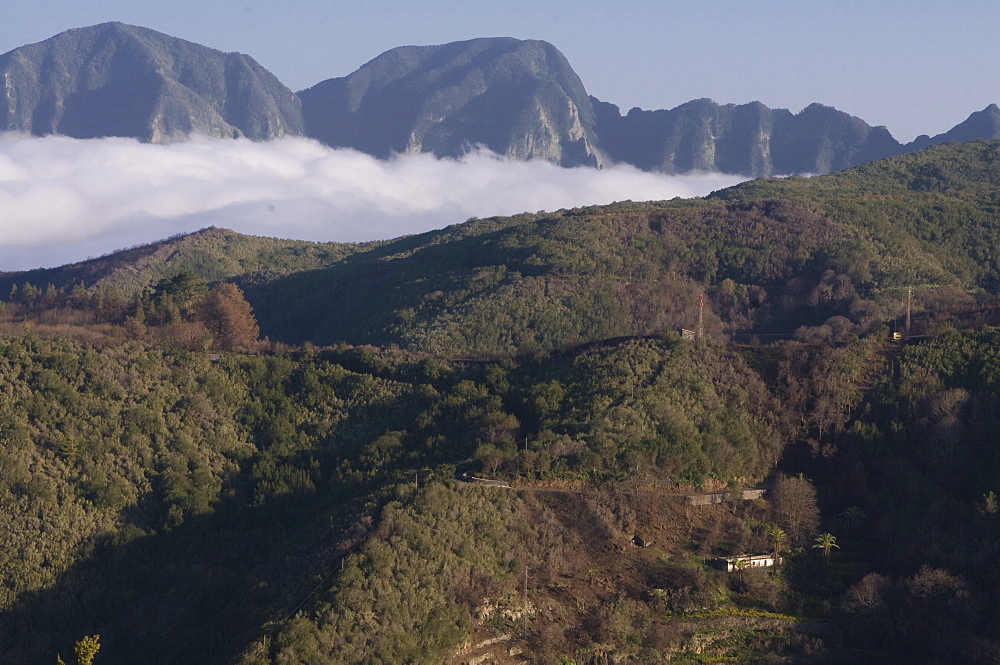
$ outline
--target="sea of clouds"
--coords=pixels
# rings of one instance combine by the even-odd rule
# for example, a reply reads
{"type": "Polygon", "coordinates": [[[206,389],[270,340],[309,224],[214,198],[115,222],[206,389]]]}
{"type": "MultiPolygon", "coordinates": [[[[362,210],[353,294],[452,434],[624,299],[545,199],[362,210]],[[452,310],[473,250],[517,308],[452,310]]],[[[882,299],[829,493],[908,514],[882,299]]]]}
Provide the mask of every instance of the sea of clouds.
{"type": "Polygon", "coordinates": [[[249,234],[322,241],[356,241],[391,238],[448,226],[474,216],[485,217],[632,200],[651,200],[699,196],[738,183],[745,177],[717,174],[679,176],[645,173],[630,167],[565,169],[548,163],[511,161],[481,150],[459,159],[439,159],[427,154],[400,156],[385,162],[352,150],[331,149],[311,140],[295,138],[264,142],[196,138],[158,146],[122,138],[80,140],[63,137],[41,138],[0,134],[0,272],[55,266],[214,225],[249,234]]]}

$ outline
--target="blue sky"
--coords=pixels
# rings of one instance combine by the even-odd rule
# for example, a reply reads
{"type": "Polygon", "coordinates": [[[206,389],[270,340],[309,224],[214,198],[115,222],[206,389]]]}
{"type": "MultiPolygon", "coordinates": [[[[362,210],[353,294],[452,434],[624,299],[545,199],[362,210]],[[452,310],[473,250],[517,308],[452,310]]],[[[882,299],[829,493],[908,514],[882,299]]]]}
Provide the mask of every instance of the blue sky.
{"type": "Polygon", "coordinates": [[[140,25],[226,51],[247,52],[296,91],[330,77],[345,75],[389,48],[405,44],[433,44],[484,36],[506,36],[548,40],[564,52],[591,94],[622,107],[667,108],[704,96],[724,104],[756,101],[797,111],[814,101],[837,107],[876,125],[886,125],[896,138],[907,142],[920,133],[939,134],[1000,98],[995,70],[1000,52],[1000,3],[990,0],[943,1],[905,0],[730,0],[609,2],[605,0],[510,0],[491,4],[448,0],[371,0],[367,2],[222,0],[38,0],[5,3],[0,31],[0,53],[47,38],[63,30],[113,20],[140,25]]]}

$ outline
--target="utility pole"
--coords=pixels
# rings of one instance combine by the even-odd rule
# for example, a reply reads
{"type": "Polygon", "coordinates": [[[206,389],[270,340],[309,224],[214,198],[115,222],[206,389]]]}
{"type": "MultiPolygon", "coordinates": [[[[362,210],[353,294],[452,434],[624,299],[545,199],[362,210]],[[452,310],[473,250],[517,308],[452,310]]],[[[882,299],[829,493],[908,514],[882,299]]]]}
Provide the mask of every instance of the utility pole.
{"type": "Polygon", "coordinates": [[[907,291],[906,316],[905,323],[905,339],[909,339],[911,330],[911,312],[912,290],[913,292],[912,286],[908,286],[907,291]]]}

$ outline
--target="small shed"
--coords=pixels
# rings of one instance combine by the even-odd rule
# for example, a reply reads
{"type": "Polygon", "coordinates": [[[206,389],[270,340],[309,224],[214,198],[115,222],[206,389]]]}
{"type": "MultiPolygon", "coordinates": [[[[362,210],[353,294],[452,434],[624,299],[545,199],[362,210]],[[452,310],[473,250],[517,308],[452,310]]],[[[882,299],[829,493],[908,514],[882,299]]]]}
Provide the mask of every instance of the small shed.
{"type": "MultiPolygon", "coordinates": [[[[728,572],[733,572],[737,570],[737,562],[742,561],[746,562],[746,568],[768,567],[772,567],[776,565],[776,559],[773,554],[756,554],[754,555],[745,555],[729,557],[721,557],[714,560],[713,564],[717,567],[728,572]]],[[[777,562],[780,563],[780,557],[777,562]]]]}

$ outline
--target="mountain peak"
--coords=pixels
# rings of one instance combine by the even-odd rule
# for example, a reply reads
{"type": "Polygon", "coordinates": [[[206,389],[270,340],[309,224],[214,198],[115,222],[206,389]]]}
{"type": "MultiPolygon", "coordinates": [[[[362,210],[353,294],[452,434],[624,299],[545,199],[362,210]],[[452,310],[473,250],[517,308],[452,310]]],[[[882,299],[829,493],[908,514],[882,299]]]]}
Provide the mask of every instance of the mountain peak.
{"type": "Polygon", "coordinates": [[[250,57],[234,53],[229,54],[151,30],[119,22],[110,22],[66,31],[42,42],[25,46],[0,56],[0,76],[9,82],[0,95],[0,130],[25,132],[37,135],[58,134],[79,138],[126,136],[154,142],[169,140],[172,136],[198,133],[219,137],[245,136],[257,140],[302,133],[301,108],[293,93],[250,57]]]}
{"type": "Polygon", "coordinates": [[[582,82],[559,50],[547,42],[493,36],[433,46],[404,46],[387,51],[346,77],[329,79],[300,92],[307,133],[334,147],[352,147],[383,158],[396,153],[431,152],[439,156],[458,157],[478,145],[516,159],[544,159],[568,166],[600,164],[596,143],[594,110],[582,82]]]}

